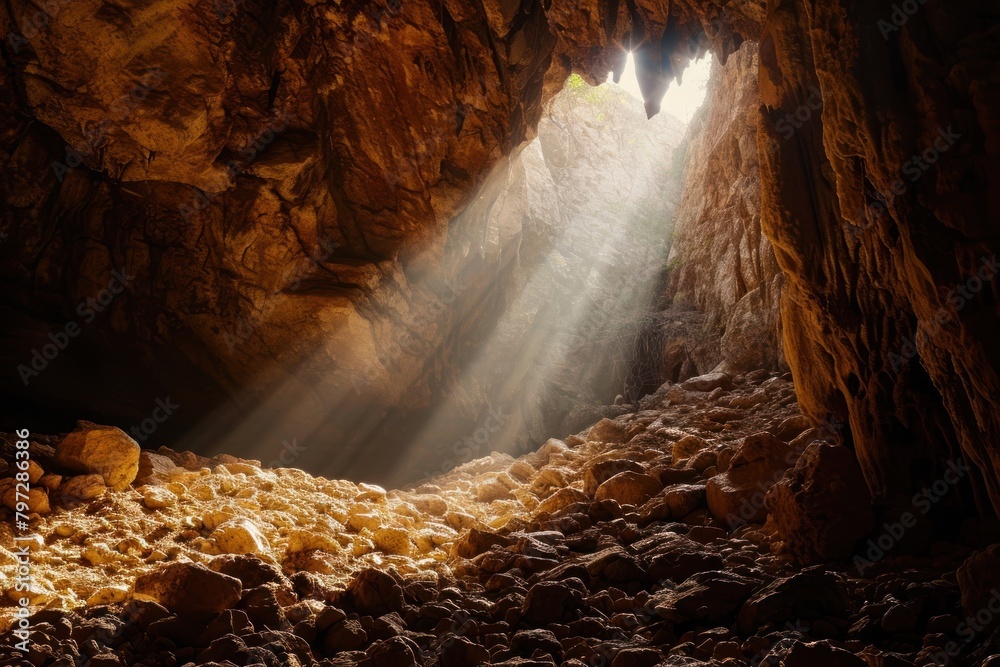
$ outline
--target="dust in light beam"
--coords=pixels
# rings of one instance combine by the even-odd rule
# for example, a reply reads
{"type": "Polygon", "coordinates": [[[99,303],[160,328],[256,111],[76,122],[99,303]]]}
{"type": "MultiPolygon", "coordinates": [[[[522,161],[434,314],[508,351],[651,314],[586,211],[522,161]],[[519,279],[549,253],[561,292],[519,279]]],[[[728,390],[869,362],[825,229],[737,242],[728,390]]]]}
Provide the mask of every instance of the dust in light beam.
{"type": "MultiPolygon", "coordinates": [[[[713,56],[709,54],[698,61],[692,61],[683,73],[683,84],[679,85],[674,81],[670,85],[661,103],[661,112],[669,113],[686,123],[690,121],[705,99],[713,56]]],[[[633,54],[629,52],[626,66],[618,85],[639,100],[643,100],[637,79],[633,54]]],[[[613,83],[613,75],[609,74],[607,81],[613,83]]]]}

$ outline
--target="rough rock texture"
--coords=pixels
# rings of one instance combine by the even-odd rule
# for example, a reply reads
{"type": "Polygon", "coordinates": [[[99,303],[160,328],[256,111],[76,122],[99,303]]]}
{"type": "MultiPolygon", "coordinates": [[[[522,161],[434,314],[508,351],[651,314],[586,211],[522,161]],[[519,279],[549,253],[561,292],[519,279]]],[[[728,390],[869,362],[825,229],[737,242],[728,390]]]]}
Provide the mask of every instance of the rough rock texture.
{"type": "MultiPolygon", "coordinates": [[[[731,388],[695,393],[680,405],[661,392],[614,420],[624,438],[588,439],[585,431],[548,442],[517,460],[497,453],[403,491],[320,478],[294,469],[265,470],[255,461],[159,450],[177,469],[142,488],[171,489],[177,504],[150,511],[139,488],[113,491],[88,504],[54,504],[50,515],[31,517],[31,645],[26,655],[17,648],[15,606],[0,606],[0,664],[125,666],[130,665],[275,665],[464,667],[468,665],[640,665],[877,665],[889,667],[937,664],[980,664],[994,641],[984,633],[969,638],[966,606],[984,603],[974,614],[998,607],[973,583],[997,567],[978,530],[967,530],[961,539],[940,541],[930,557],[889,550],[861,572],[848,560],[803,569],[778,552],[768,526],[754,523],[731,528],[708,513],[704,494],[693,493],[683,515],[660,515],[664,495],[700,488],[713,473],[673,462],[673,445],[688,435],[701,439],[706,453],[731,447],[760,432],[790,433],[789,422],[800,417],[791,383],[765,373],[731,377],[731,388]],[[663,490],[639,508],[583,494],[587,471],[604,461],[638,461],[663,490]],[[269,543],[254,556],[220,553],[213,536],[236,518],[254,523],[269,543]],[[388,550],[374,539],[383,527],[400,532],[413,548],[407,555],[388,550]],[[481,502],[478,490],[497,483],[509,488],[512,498],[481,502]],[[576,492],[574,502],[549,510],[545,501],[563,492],[576,492]],[[706,417],[719,409],[732,411],[727,430],[706,417]],[[736,408],[759,391],[766,400],[736,408]]],[[[0,508],[0,587],[6,602],[26,594],[15,590],[18,564],[12,512],[0,508]]],[[[32,436],[31,455],[46,475],[55,469],[44,436],[32,436]]],[[[11,471],[13,437],[0,437],[0,471],[11,471]]]]}
{"type": "Polygon", "coordinates": [[[795,557],[804,562],[845,559],[852,553],[858,540],[871,532],[874,522],[870,496],[853,453],[844,446],[818,441],[805,448],[794,467],[768,491],[765,501],[769,517],[779,538],[786,543],[795,557]]]}
{"type": "Polygon", "coordinates": [[[58,464],[79,472],[100,474],[107,486],[120,491],[128,487],[136,477],[139,467],[140,447],[134,440],[118,428],[98,425],[90,422],[81,421],[73,432],[69,434],[60,442],[55,451],[55,459],[58,464]]]}
{"type": "MultiPolygon", "coordinates": [[[[808,416],[848,423],[866,480],[879,502],[921,487],[959,454],[971,461],[980,508],[1000,508],[1000,395],[996,251],[998,114],[994,0],[919,3],[915,13],[896,16],[892,1],[784,0],[780,2],[699,0],[497,2],[315,3],[150,6],[133,0],[106,7],[94,0],[50,7],[51,16],[21,0],[5,4],[0,20],[6,39],[2,85],[3,221],[2,269],[6,395],[26,409],[67,412],[84,396],[93,397],[93,410],[144,418],[156,396],[171,395],[183,405],[215,405],[226,395],[236,410],[269,396],[268,414],[285,413],[303,427],[319,406],[356,407],[357,391],[387,404],[426,404],[425,354],[404,354],[398,372],[364,362],[390,355],[393,326],[439,302],[419,276],[444,255],[448,223],[492,167],[533,132],[543,105],[575,69],[595,81],[623,63],[623,44],[634,47],[649,113],[672,76],[709,45],[724,60],[747,39],[760,38],[761,224],[784,274],[781,314],[784,348],[808,416]],[[291,396],[275,391],[294,366],[300,379],[291,396]],[[150,368],[141,391],[126,379],[137,364],[150,368]],[[49,367],[74,367],[73,382],[49,367]],[[113,392],[92,391],[98,375],[113,392]]],[[[260,431],[262,419],[249,419],[238,440],[260,431]]]]}
{"type": "Polygon", "coordinates": [[[708,372],[720,364],[728,371],[747,372],[757,369],[786,369],[782,348],[779,311],[781,274],[770,243],[760,228],[760,175],[756,129],[760,100],[756,77],[758,62],[756,43],[748,42],[723,65],[716,61],[705,104],[688,129],[684,193],[677,215],[674,240],[669,259],[670,275],[667,295],[672,301],[672,316],[699,320],[687,312],[693,309],[705,315],[702,330],[681,338],[666,337],[669,354],[668,366],[686,369],[670,379],[683,379],[686,375],[708,372]]]}

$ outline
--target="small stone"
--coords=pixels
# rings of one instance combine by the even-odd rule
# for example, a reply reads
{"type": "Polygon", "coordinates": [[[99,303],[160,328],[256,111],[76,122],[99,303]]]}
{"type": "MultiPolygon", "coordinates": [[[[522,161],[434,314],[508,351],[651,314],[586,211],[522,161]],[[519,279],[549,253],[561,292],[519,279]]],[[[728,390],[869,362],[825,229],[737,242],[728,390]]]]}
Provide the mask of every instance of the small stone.
{"type": "Polygon", "coordinates": [[[63,477],[57,474],[48,473],[41,476],[38,481],[39,485],[45,488],[50,492],[56,491],[62,483],[63,477]]]}
{"type": "Polygon", "coordinates": [[[105,494],[107,490],[103,477],[97,474],[70,477],[59,488],[60,501],[68,504],[95,499],[105,494]]]}
{"type": "Polygon", "coordinates": [[[235,518],[227,521],[218,526],[211,536],[215,541],[221,552],[231,554],[260,554],[267,553],[270,548],[268,541],[261,532],[257,525],[245,518],[235,518]]]}
{"type": "Polygon", "coordinates": [[[171,491],[163,487],[151,486],[146,486],[143,491],[143,501],[147,508],[152,509],[161,509],[173,506],[177,503],[177,496],[171,491]]]}
{"type": "Polygon", "coordinates": [[[703,439],[694,435],[687,435],[674,443],[672,449],[672,460],[675,465],[682,461],[686,460],[704,450],[708,447],[708,443],[703,439]]]}
{"type": "Polygon", "coordinates": [[[43,515],[51,512],[48,495],[43,488],[31,487],[26,495],[22,493],[19,499],[16,487],[10,487],[3,495],[3,503],[6,507],[16,510],[18,502],[24,502],[28,505],[26,514],[36,514],[43,515]]]}
{"type": "Polygon", "coordinates": [[[612,459],[599,462],[589,466],[584,473],[584,493],[593,496],[599,486],[612,477],[620,473],[628,471],[640,473],[646,472],[642,465],[634,461],[626,459],[612,459]]]}
{"type": "Polygon", "coordinates": [[[388,554],[410,556],[413,546],[407,531],[401,528],[391,527],[384,527],[374,532],[373,540],[377,548],[381,551],[388,554]]]}
{"type": "Polygon", "coordinates": [[[58,464],[79,472],[100,474],[108,487],[120,491],[126,489],[136,477],[138,471],[140,448],[138,444],[122,430],[115,427],[100,425],[85,421],[80,421],[75,430],[64,438],[56,448],[55,459],[58,464]]]}
{"type": "Polygon", "coordinates": [[[625,443],[626,427],[610,419],[604,418],[596,424],[592,426],[587,436],[587,442],[620,443],[625,443]]]}
{"type": "Polygon", "coordinates": [[[28,464],[28,474],[29,484],[33,485],[37,483],[45,473],[42,467],[34,460],[30,460],[28,464]]]}
{"type": "Polygon", "coordinates": [[[710,392],[718,388],[728,391],[734,390],[735,386],[730,376],[725,373],[720,372],[716,373],[711,373],[686,380],[680,386],[687,391],[710,392]]]}
{"type": "Polygon", "coordinates": [[[129,590],[127,586],[105,586],[94,592],[87,600],[87,605],[91,606],[115,604],[125,602],[129,597],[129,590]]]}

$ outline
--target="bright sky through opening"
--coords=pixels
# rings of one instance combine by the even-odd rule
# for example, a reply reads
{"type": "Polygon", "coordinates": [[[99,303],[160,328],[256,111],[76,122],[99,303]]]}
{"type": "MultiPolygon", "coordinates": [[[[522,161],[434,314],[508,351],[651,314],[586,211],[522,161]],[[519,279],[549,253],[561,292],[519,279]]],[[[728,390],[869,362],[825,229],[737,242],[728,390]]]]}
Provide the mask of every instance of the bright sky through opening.
{"type": "MultiPolygon", "coordinates": [[[[707,83],[711,72],[712,54],[697,61],[692,61],[683,73],[683,84],[671,83],[661,103],[661,111],[668,113],[685,122],[689,122],[694,114],[704,101],[707,90],[707,83]]],[[[637,99],[643,100],[637,79],[633,54],[629,52],[626,67],[618,84],[637,99]]],[[[607,81],[612,82],[614,76],[609,74],[607,81]]]]}

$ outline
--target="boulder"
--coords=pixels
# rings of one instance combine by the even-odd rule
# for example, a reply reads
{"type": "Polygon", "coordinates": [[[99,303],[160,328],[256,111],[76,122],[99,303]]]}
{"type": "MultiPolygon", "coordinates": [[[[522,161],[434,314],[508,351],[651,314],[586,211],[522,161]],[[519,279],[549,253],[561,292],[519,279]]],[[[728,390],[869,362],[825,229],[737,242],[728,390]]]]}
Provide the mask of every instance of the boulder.
{"type": "Polygon", "coordinates": [[[627,459],[611,459],[592,464],[584,471],[584,492],[589,496],[593,496],[599,486],[612,477],[623,472],[630,471],[640,473],[646,472],[643,466],[637,462],[627,459]]]}
{"type": "Polygon", "coordinates": [[[730,528],[749,523],[762,523],[766,517],[764,498],[766,493],[771,487],[795,461],[788,446],[770,433],[762,432],[744,438],[730,460],[728,470],[709,479],[706,485],[708,507],[714,517],[726,522],[730,528]]]}
{"type": "Polygon", "coordinates": [[[768,521],[794,557],[804,563],[844,559],[850,556],[858,540],[871,532],[874,523],[871,496],[854,453],[846,447],[821,441],[817,441],[807,447],[795,466],[768,491],[765,501],[770,515],[768,521]]]}
{"type": "Polygon", "coordinates": [[[604,482],[598,487],[594,495],[595,500],[614,500],[621,505],[640,505],[644,503],[650,498],[660,492],[662,487],[658,479],[648,474],[630,471],[626,471],[615,475],[604,482]]]}
{"type": "Polygon", "coordinates": [[[157,603],[174,613],[185,614],[217,613],[233,607],[240,601],[242,586],[239,579],[213,571],[201,564],[189,562],[174,562],[137,577],[133,590],[133,598],[140,600],[149,600],[157,603]]]}
{"type": "Polygon", "coordinates": [[[100,425],[85,421],[79,421],[76,429],[61,441],[55,450],[55,459],[58,464],[79,472],[100,474],[108,487],[120,491],[126,489],[136,477],[138,470],[140,451],[139,445],[123,431],[116,427],[100,425]]]}

